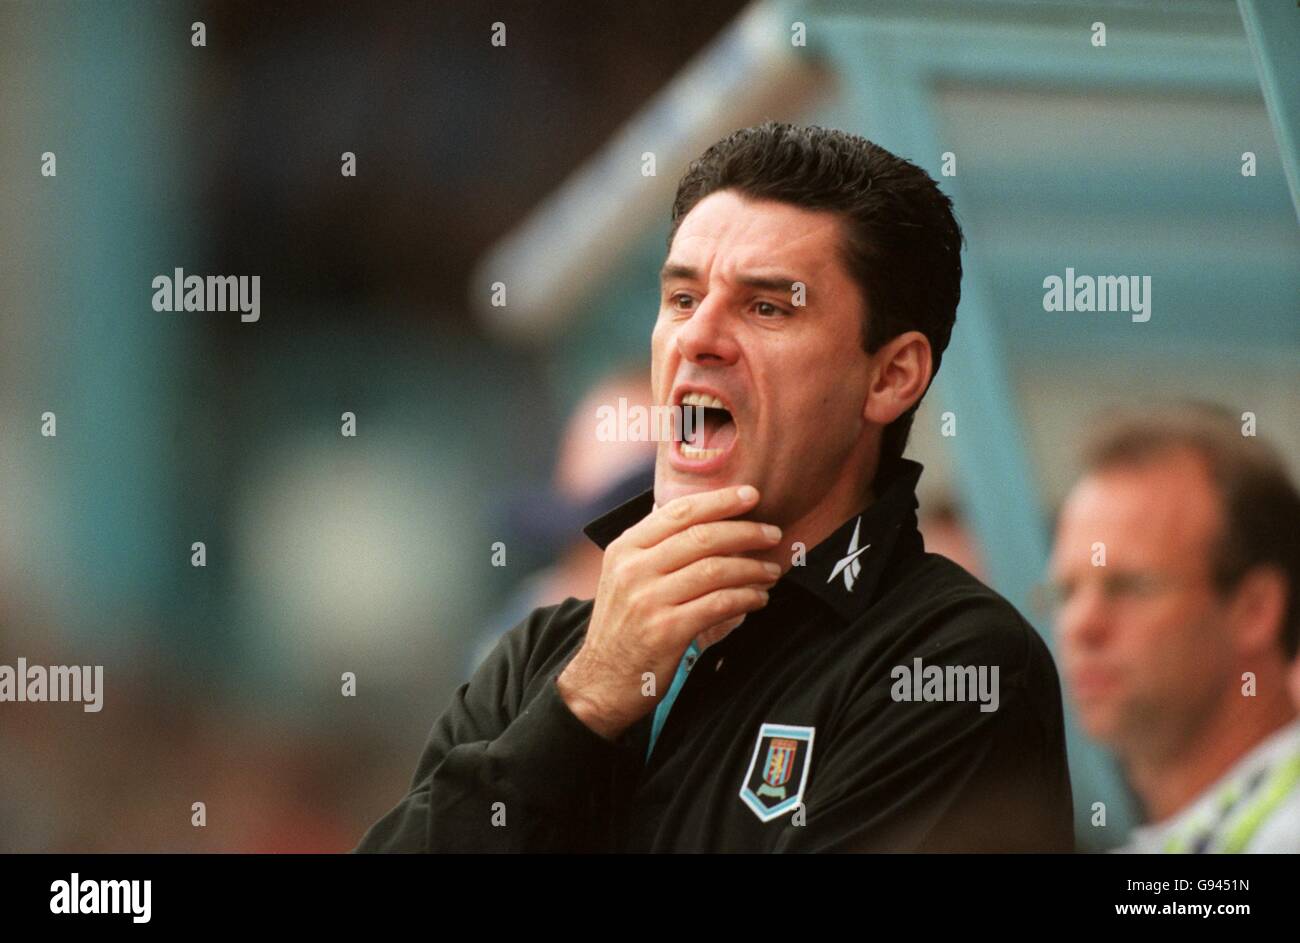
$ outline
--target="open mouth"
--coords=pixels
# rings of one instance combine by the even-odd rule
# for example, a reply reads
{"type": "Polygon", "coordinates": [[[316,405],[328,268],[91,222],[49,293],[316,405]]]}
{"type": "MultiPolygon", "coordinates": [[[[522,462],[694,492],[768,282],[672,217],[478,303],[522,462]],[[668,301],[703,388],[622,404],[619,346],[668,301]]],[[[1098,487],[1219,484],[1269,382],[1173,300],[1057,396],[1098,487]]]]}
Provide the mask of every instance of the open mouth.
{"type": "Polygon", "coordinates": [[[702,462],[721,457],[734,447],[738,432],[732,413],[719,398],[702,392],[686,392],[679,403],[683,410],[683,436],[675,446],[682,457],[693,462],[702,462]]]}

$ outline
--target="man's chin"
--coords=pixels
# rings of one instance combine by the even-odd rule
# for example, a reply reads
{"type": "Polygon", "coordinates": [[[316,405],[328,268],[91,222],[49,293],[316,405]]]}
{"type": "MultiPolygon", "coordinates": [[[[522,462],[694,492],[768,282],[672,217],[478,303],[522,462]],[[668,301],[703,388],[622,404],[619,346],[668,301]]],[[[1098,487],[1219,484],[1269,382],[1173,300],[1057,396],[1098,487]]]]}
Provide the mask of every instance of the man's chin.
{"type": "Polygon", "coordinates": [[[661,507],[678,498],[715,489],[697,482],[689,482],[673,481],[655,485],[655,502],[657,506],[661,507]]]}
{"type": "Polygon", "coordinates": [[[687,495],[718,490],[734,483],[728,477],[694,478],[683,477],[670,470],[668,474],[656,480],[654,492],[656,506],[662,507],[673,500],[687,495]]]}
{"type": "Polygon", "coordinates": [[[1080,728],[1091,739],[1108,746],[1113,746],[1121,736],[1124,728],[1123,719],[1120,712],[1110,706],[1096,703],[1082,704],[1075,700],[1075,715],[1080,728]]]}

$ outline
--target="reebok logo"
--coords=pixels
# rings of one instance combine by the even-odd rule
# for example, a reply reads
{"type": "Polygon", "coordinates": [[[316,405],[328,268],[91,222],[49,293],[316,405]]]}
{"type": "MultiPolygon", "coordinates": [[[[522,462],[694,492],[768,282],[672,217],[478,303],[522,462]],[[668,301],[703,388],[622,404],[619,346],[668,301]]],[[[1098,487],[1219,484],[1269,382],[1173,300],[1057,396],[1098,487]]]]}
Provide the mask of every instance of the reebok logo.
{"type": "Polygon", "coordinates": [[[861,571],[860,555],[870,548],[870,544],[860,548],[858,546],[860,531],[861,518],[859,517],[856,523],[846,556],[837,561],[827,582],[833,582],[837,576],[843,575],[846,590],[852,593],[856,581],[861,571]]]}

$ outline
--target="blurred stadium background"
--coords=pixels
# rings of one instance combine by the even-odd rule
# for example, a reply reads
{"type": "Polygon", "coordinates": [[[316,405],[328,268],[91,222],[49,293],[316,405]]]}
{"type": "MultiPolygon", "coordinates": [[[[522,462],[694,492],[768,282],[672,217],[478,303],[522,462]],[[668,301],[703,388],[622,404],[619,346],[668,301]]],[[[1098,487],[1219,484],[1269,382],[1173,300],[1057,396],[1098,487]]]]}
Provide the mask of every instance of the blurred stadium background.
{"type": "MultiPolygon", "coordinates": [[[[927,168],[953,196],[969,242],[962,308],[944,369],[912,436],[934,538],[964,542],[991,584],[1025,609],[1042,574],[1052,516],[1074,473],[1074,446],[1087,419],[1107,406],[1187,393],[1250,412],[1293,462],[1300,456],[1300,236],[1282,165],[1295,166],[1296,117],[1295,38],[1276,36],[1253,50],[1243,21],[1288,4],[1188,2],[652,2],[397,4],[10,3],[0,7],[0,226],[6,234],[0,274],[0,661],[105,665],[104,711],[30,704],[0,706],[0,851],[345,851],[404,792],[429,726],[536,572],[563,551],[555,537],[635,461],[595,485],[550,483],[569,415],[598,380],[629,365],[646,365],[672,190],[688,158],[731,129],[766,117],[834,125],[864,134],[927,168]],[[150,279],[177,267],[193,273],[262,275],[262,317],[152,312],[150,279]],[[1080,273],[1149,273],[1153,316],[1044,313],[1041,280],[1070,266],[1080,273]],[[939,436],[940,413],[959,414],[958,436],[939,436]],[[509,285],[506,309],[486,303],[496,280],[509,285]],[[57,438],[37,434],[45,410],[58,414],[57,438]],[[339,436],[342,412],[357,414],[357,438],[339,436]],[[44,151],[57,154],[58,177],[38,174],[44,151]],[[207,567],[190,566],[191,543],[206,542],[207,567]],[[490,565],[492,542],[506,542],[508,567],[490,565]],[[339,175],[343,151],[357,154],[357,177],[339,175]],[[1242,152],[1257,154],[1257,177],[1240,176],[1242,152]],[[507,24],[507,47],[489,44],[492,22],[507,24]],[[339,695],[345,671],[356,672],[358,697],[339,695]],[[1106,23],[1107,47],[1089,44],[1092,22],[1106,23]],[[207,827],[190,826],[193,802],[207,804],[207,827]],[[205,22],[207,47],[190,45],[192,22],[205,22]],[[956,154],[957,176],[940,176],[941,153],[956,154]],[[792,23],[806,24],[807,46],[790,43],[792,23]],[[656,155],[656,177],[642,176],[644,152],[656,155]]],[[[1116,806],[1098,848],[1122,838],[1124,793],[1106,757],[1074,737],[1071,758],[1081,811],[1099,797],[1116,806]]]]}

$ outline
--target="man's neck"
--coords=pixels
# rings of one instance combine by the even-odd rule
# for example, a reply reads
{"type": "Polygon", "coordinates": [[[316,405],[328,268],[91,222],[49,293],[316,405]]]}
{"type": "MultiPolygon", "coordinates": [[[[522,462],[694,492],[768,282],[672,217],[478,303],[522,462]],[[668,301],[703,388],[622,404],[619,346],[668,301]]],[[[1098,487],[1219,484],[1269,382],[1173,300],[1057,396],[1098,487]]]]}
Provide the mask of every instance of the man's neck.
{"type": "MultiPolygon", "coordinates": [[[[782,540],[775,548],[764,553],[752,552],[744,555],[757,559],[775,562],[781,566],[784,574],[793,564],[793,546],[800,542],[806,550],[810,550],[825,540],[850,516],[874,503],[875,497],[871,486],[852,488],[834,488],[813,508],[796,522],[782,527],[782,540]]],[[[715,626],[696,636],[695,644],[702,651],[723,638],[735,628],[730,626],[715,626]]]]}
{"type": "Polygon", "coordinates": [[[1131,750],[1126,758],[1127,771],[1133,787],[1144,802],[1150,821],[1160,822],[1181,811],[1224,775],[1258,744],[1295,719],[1296,715],[1282,685],[1267,685],[1262,678],[1259,689],[1276,691],[1264,701],[1244,697],[1234,689],[1210,721],[1163,753],[1144,748],[1131,750]]]}
{"type": "Polygon", "coordinates": [[[801,544],[806,551],[810,551],[828,538],[851,516],[874,504],[877,497],[870,484],[874,475],[874,465],[869,474],[839,481],[822,495],[815,505],[794,522],[781,525],[783,533],[781,543],[770,551],[762,554],[752,554],[755,558],[776,562],[782,566],[783,572],[793,565],[794,554],[793,548],[796,543],[801,544]]]}

